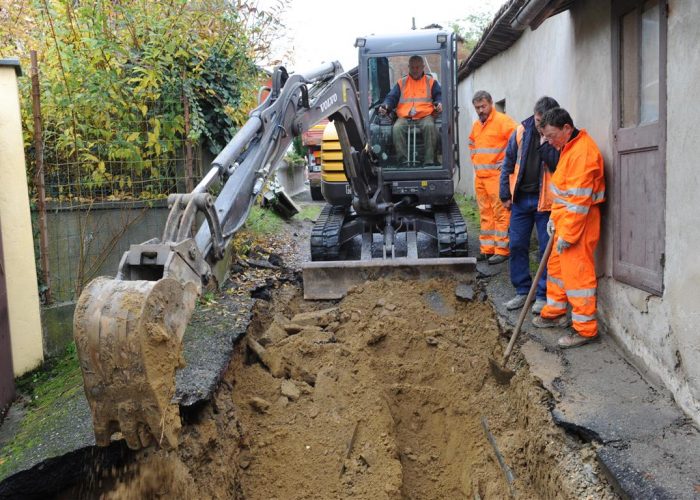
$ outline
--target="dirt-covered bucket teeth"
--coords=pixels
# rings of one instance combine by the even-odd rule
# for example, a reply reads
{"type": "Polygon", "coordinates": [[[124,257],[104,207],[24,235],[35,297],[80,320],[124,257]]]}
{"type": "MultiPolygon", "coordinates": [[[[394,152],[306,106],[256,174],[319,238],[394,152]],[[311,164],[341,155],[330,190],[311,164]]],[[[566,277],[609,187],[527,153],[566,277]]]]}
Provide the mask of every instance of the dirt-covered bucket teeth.
{"type": "Polygon", "coordinates": [[[74,316],[74,335],[84,381],[85,393],[91,409],[96,441],[99,446],[107,446],[116,432],[121,433],[131,449],[138,449],[155,443],[164,447],[177,447],[180,423],[177,405],[171,402],[175,388],[175,371],[183,364],[181,350],[182,338],[194,308],[197,292],[196,285],[189,283],[184,285],[172,278],[164,278],[157,281],[123,281],[100,277],[89,283],[80,296],[74,316]]]}

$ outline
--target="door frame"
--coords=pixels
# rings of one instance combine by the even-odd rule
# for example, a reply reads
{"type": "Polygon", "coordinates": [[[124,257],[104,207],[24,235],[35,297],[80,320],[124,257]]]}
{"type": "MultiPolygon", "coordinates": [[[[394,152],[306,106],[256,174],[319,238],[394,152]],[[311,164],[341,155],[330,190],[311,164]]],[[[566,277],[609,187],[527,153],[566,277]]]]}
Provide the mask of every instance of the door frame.
{"type": "Polygon", "coordinates": [[[659,122],[640,126],[627,128],[621,127],[621,90],[622,78],[620,64],[621,40],[621,17],[635,9],[641,10],[645,0],[613,0],[612,5],[611,25],[612,29],[612,42],[613,140],[613,230],[612,246],[613,256],[613,279],[659,296],[663,295],[665,252],[661,256],[661,270],[660,275],[622,261],[619,256],[620,240],[622,235],[620,230],[622,210],[620,205],[622,185],[617,173],[621,162],[621,149],[627,153],[652,149],[658,138],[658,154],[660,162],[659,183],[663,190],[663,203],[662,232],[665,246],[666,204],[666,153],[667,131],[667,52],[668,0],[658,0],[659,10],[659,122]],[[625,147],[621,148],[621,142],[625,147]]]}

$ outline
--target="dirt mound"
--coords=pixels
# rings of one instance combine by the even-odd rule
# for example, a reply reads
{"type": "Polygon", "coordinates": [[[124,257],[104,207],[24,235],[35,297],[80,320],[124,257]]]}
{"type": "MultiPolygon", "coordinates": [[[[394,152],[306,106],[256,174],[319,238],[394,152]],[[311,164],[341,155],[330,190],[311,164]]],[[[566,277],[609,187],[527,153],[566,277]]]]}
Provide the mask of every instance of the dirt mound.
{"type": "Polygon", "coordinates": [[[379,280],[354,289],[342,302],[331,308],[303,302],[297,290],[288,290],[259,310],[248,357],[240,356],[233,365],[234,397],[243,432],[240,485],[244,498],[462,498],[466,497],[501,498],[509,495],[511,486],[522,498],[601,496],[610,494],[597,478],[592,451],[583,446],[574,454],[563,433],[552,424],[545,405],[548,395],[522,371],[508,387],[499,386],[490,378],[487,357],[500,354],[498,325],[488,302],[459,302],[454,295],[455,283],[447,281],[408,282],[379,280]],[[504,458],[515,474],[514,485],[509,485],[481,426],[485,416],[504,458]]]}
{"type": "Polygon", "coordinates": [[[305,303],[298,285],[286,284],[275,290],[271,301],[258,301],[246,341],[240,343],[213,401],[185,417],[178,450],[140,451],[133,465],[102,483],[113,483],[104,498],[241,498],[252,499],[409,498],[508,498],[513,490],[519,498],[615,498],[599,474],[593,448],[566,435],[552,423],[547,406],[549,396],[525,369],[519,371],[508,386],[498,386],[489,371],[487,357],[501,355],[498,326],[489,302],[461,302],[454,296],[455,282],[433,280],[424,282],[378,281],[356,288],[340,303],[305,303]],[[516,478],[509,484],[482,426],[485,417],[498,449],[516,478]]]}

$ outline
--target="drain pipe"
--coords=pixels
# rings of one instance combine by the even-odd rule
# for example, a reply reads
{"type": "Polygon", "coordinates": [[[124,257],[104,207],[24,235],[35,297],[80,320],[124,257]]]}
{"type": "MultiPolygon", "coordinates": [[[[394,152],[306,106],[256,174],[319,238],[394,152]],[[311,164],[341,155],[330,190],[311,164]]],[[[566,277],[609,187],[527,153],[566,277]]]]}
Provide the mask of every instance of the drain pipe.
{"type": "Polygon", "coordinates": [[[510,25],[511,28],[515,30],[522,31],[526,29],[532,22],[535,18],[544,8],[549,1],[550,0],[531,0],[522,6],[520,10],[516,15],[510,25]]]}

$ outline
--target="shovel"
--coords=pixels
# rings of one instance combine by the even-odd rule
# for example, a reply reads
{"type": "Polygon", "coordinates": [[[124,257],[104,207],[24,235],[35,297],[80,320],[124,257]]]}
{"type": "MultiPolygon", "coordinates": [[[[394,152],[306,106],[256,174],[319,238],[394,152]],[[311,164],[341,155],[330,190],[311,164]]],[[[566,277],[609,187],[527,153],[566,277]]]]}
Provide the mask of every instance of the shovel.
{"type": "Polygon", "coordinates": [[[503,360],[500,364],[492,358],[489,358],[489,364],[493,375],[497,382],[503,384],[508,384],[515,373],[515,372],[506,368],[506,365],[512,352],[515,343],[521,331],[521,328],[525,318],[535,296],[538,283],[543,273],[552,250],[555,234],[550,237],[546,247],[525,302],[521,311],[513,333],[503,356],[503,360]]]}

